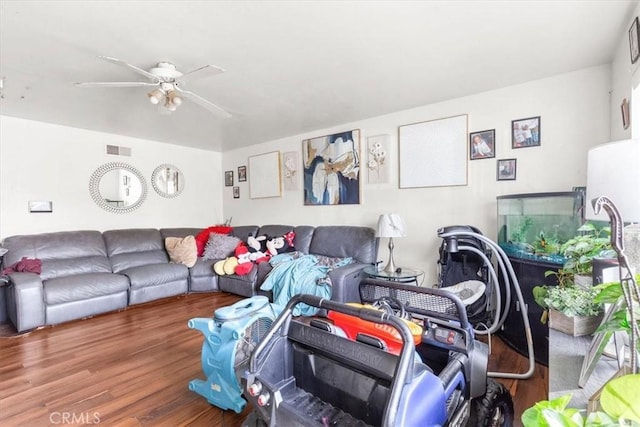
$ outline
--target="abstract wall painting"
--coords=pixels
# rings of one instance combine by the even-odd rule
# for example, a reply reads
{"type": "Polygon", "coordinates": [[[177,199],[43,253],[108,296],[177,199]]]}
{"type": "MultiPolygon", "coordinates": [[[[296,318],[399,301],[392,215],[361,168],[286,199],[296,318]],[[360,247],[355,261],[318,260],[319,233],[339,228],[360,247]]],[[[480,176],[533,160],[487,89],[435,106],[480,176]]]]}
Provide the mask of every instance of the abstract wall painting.
{"type": "Polygon", "coordinates": [[[304,205],[335,205],[360,204],[360,129],[330,135],[303,140],[304,205]]]}

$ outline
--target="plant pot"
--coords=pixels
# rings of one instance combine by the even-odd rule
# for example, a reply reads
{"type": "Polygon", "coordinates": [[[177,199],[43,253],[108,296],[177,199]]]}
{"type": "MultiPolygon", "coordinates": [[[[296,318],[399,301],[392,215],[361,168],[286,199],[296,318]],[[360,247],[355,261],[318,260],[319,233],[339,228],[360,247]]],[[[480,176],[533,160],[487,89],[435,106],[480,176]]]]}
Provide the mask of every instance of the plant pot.
{"type": "Polygon", "coordinates": [[[563,313],[553,309],[549,309],[549,327],[555,330],[574,336],[590,335],[595,331],[600,324],[604,316],[604,312],[596,316],[568,316],[563,313]]]}
{"type": "Polygon", "coordinates": [[[592,275],[584,275],[580,274],[580,275],[576,274],[575,276],[574,274],[574,281],[575,285],[580,287],[584,289],[587,289],[593,286],[593,279],[592,275]]]}

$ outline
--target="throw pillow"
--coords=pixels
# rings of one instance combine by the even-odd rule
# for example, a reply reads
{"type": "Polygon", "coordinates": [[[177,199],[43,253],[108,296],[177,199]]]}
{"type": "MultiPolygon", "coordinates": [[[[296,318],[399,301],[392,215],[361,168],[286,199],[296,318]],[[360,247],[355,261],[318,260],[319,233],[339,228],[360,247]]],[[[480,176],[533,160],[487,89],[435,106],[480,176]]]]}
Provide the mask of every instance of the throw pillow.
{"type": "Polygon", "coordinates": [[[195,238],[197,247],[197,255],[202,257],[207,242],[208,242],[211,233],[228,234],[232,231],[232,227],[228,226],[218,225],[216,226],[211,226],[202,230],[197,234],[195,238]]]}
{"type": "Polygon", "coordinates": [[[183,238],[173,237],[167,237],[165,240],[165,246],[172,263],[177,263],[186,265],[188,267],[193,267],[197,260],[197,249],[195,239],[195,237],[190,235],[183,238]]]}
{"type": "Polygon", "coordinates": [[[235,249],[241,240],[236,237],[217,233],[210,233],[210,236],[205,246],[202,257],[209,260],[218,259],[222,259],[233,255],[235,249]]]}

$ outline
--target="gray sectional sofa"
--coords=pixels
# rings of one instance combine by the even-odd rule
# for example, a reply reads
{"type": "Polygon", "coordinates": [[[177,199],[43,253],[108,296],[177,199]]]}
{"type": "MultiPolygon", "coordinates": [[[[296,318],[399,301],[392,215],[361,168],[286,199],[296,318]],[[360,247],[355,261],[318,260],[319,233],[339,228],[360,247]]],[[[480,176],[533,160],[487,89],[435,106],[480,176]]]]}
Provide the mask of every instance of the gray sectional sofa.
{"type": "MultiPolygon", "coordinates": [[[[231,275],[217,276],[213,269],[214,260],[198,259],[194,267],[171,263],[164,245],[165,237],[182,237],[199,233],[201,228],[167,228],[163,229],[128,229],[103,231],[71,231],[7,237],[1,245],[8,250],[3,259],[3,268],[12,265],[24,257],[42,260],[41,275],[31,272],[15,272],[8,274],[9,283],[6,289],[6,313],[19,332],[122,309],[128,306],[192,292],[207,292],[224,291],[247,297],[267,293],[260,291],[260,286],[271,269],[270,263],[255,264],[248,275],[231,275]]],[[[294,249],[304,253],[334,257],[352,257],[354,262],[329,272],[332,283],[332,299],[343,302],[358,301],[358,284],[365,266],[376,262],[378,243],[374,230],[368,227],[350,226],[302,226],[266,225],[233,227],[232,234],[244,241],[250,234],[277,236],[290,231],[295,231],[294,249]]]]}

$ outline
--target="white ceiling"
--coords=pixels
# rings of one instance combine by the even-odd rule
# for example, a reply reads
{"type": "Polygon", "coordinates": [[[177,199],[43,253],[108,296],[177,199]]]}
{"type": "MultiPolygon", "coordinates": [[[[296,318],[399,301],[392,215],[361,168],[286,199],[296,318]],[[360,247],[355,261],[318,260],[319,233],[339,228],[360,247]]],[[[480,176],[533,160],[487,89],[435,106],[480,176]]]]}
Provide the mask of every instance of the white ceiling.
{"type": "Polygon", "coordinates": [[[302,133],[610,62],[638,1],[395,1],[0,1],[0,74],[4,79],[0,114],[220,151],[302,133]],[[209,63],[224,68],[226,73],[193,82],[188,88],[232,113],[231,119],[220,118],[188,100],[172,115],[160,115],[148,101],[145,88],[77,88],[72,83],[83,81],[145,80],[130,70],[96,58],[100,55],[115,57],[147,70],[160,61],[172,61],[183,73],[209,63]]]}

